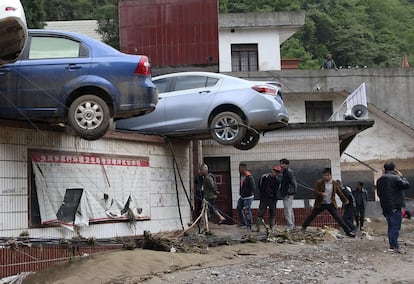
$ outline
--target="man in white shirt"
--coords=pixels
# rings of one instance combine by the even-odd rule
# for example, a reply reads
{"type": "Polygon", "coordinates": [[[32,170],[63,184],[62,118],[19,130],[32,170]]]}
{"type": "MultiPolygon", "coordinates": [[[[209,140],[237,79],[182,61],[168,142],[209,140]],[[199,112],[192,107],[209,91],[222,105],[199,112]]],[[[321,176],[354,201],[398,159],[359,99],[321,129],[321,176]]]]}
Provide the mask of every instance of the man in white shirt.
{"type": "Polygon", "coordinates": [[[317,216],[321,213],[326,210],[330,213],[343,229],[348,237],[356,238],[354,234],[339,214],[337,210],[337,206],[335,196],[338,195],[342,201],[344,205],[348,204],[349,202],[342,192],[340,186],[336,181],[332,180],[331,168],[325,168],[323,171],[323,175],[322,179],[318,180],[315,185],[314,189],[314,193],[316,197],[313,211],[306,219],[302,226],[302,230],[305,231],[308,226],[313,220],[317,216]]]}

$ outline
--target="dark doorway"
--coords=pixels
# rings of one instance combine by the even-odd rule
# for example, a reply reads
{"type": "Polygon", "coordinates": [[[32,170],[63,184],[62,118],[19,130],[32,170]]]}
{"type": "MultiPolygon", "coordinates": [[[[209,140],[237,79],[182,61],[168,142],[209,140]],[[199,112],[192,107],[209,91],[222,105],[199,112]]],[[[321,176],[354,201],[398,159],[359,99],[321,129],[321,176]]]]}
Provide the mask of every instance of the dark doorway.
{"type": "Polygon", "coordinates": [[[204,163],[208,165],[210,173],[214,174],[219,192],[220,192],[216,200],[216,206],[218,209],[226,219],[226,224],[233,224],[232,211],[232,191],[231,186],[230,163],[230,157],[204,157],[204,163]]]}
{"type": "Polygon", "coordinates": [[[332,115],[333,111],[332,101],[305,101],[306,118],[306,122],[320,122],[327,121],[330,117],[332,115]]]}

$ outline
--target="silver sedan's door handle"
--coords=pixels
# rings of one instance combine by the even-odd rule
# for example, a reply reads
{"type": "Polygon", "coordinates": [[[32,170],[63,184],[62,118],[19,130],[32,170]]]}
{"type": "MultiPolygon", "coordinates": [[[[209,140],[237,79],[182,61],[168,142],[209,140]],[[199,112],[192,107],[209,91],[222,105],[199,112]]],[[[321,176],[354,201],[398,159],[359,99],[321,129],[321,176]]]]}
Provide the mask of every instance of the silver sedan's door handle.
{"type": "Polygon", "coordinates": [[[199,91],[199,94],[207,94],[211,92],[210,90],[206,90],[202,91],[199,91]]]}

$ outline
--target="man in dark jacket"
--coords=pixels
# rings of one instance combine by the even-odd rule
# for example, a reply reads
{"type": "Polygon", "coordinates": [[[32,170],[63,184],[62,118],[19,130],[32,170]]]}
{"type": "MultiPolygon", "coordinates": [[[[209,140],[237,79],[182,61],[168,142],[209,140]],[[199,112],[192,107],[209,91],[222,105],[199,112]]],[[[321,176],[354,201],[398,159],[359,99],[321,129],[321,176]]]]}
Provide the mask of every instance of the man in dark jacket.
{"type": "Polygon", "coordinates": [[[383,215],[386,217],[388,228],[389,250],[398,253],[402,252],[399,248],[398,239],[402,221],[402,211],[401,209],[405,207],[405,199],[404,190],[410,189],[408,180],[404,177],[400,171],[395,169],[395,165],[392,161],[384,164],[384,173],[377,181],[377,192],[380,199],[380,203],[383,211],[383,215]]]}
{"type": "Polygon", "coordinates": [[[305,231],[307,227],[312,221],[314,218],[325,210],[327,210],[335,219],[343,229],[348,237],[355,238],[355,235],[347,225],[339,214],[337,210],[337,206],[335,197],[338,195],[342,201],[344,205],[347,205],[349,202],[342,192],[339,185],[336,181],[332,179],[331,169],[326,167],[323,171],[323,178],[317,181],[314,188],[315,199],[314,208],[311,214],[307,218],[304,222],[302,226],[302,230],[305,231]]]}
{"type": "Polygon", "coordinates": [[[359,182],[358,181],[356,190],[353,191],[353,196],[354,194],[356,204],[355,217],[356,222],[357,226],[359,226],[360,230],[363,230],[364,221],[365,217],[365,211],[368,201],[368,195],[367,190],[362,186],[365,185],[361,182],[359,182]]]}
{"type": "Polygon", "coordinates": [[[251,206],[254,196],[255,186],[255,182],[253,177],[249,171],[248,171],[246,163],[239,163],[240,183],[240,192],[239,190],[240,197],[237,204],[237,209],[239,217],[240,222],[240,226],[247,226],[248,229],[252,230],[252,215],[251,206]],[[243,208],[246,210],[246,216],[245,216],[243,208]]]}
{"type": "Polygon", "coordinates": [[[266,212],[267,208],[269,208],[269,217],[270,229],[272,230],[275,224],[275,218],[277,199],[277,192],[280,184],[279,177],[278,177],[281,171],[281,166],[275,166],[270,173],[265,174],[260,178],[259,183],[260,198],[259,211],[256,225],[258,233],[260,230],[260,225],[262,224],[264,216],[266,212]]]}
{"type": "Polygon", "coordinates": [[[219,193],[217,187],[216,183],[214,179],[214,176],[208,172],[208,165],[204,164],[200,166],[200,174],[204,177],[203,184],[202,189],[203,187],[203,195],[204,199],[208,202],[208,219],[210,219],[212,214],[215,214],[219,219],[219,224],[220,224],[225,221],[225,218],[221,215],[219,211],[215,206],[215,201],[219,193]]]}
{"type": "Polygon", "coordinates": [[[282,169],[282,175],[280,189],[281,196],[283,200],[284,209],[284,213],[287,224],[287,230],[291,230],[295,228],[295,220],[293,208],[293,202],[294,196],[297,190],[297,184],[295,176],[293,170],[289,168],[290,161],[286,159],[280,159],[280,165],[282,169]]]}
{"type": "Polygon", "coordinates": [[[347,226],[354,232],[356,228],[353,222],[355,210],[356,203],[350,187],[344,185],[343,186],[341,181],[337,179],[337,182],[341,188],[342,192],[349,202],[348,204],[343,206],[343,214],[342,218],[343,218],[347,226]]]}

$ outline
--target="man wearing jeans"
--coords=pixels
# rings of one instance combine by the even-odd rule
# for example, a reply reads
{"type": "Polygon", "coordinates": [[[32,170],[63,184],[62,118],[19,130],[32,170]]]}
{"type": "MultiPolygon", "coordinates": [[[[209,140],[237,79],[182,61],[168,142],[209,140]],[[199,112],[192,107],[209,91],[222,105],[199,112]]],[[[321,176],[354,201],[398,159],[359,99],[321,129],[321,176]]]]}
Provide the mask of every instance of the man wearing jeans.
{"type": "Polygon", "coordinates": [[[280,165],[282,169],[282,176],[281,180],[280,191],[283,201],[284,209],[284,213],[287,224],[287,230],[291,230],[295,228],[295,221],[293,209],[293,203],[294,195],[297,190],[297,185],[295,176],[293,170],[289,168],[290,161],[286,159],[280,159],[280,165]]]}
{"type": "Polygon", "coordinates": [[[240,181],[240,192],[239,190],[240,197],[237,204],[237,209],[240,221],[240,227],[247,226],[248,229],[252,230],[252,216],[251,205],[254,198],[255,184],[254,178],[248,170],[246,163],[241,162],[239,165],[240,181]],[[245,209],[246,215],[245,214],[243,209],[245,209]]]}
{"type": "Polygon", "coordinates": [[[380,199],[380,203],[383,211],[383,214],[386,218],[388,226],[389,251],[401,253],[398,242],[399,232],[401,228],[402,218],[402,213],[401,209],[405,206],[405,201],[404,190],[410,189],[408,180],[404,177],[400,171],[395,169],[395,165],[392,161],[384,164],[384,173],[377,181],[377,192],[380,199]]]}

